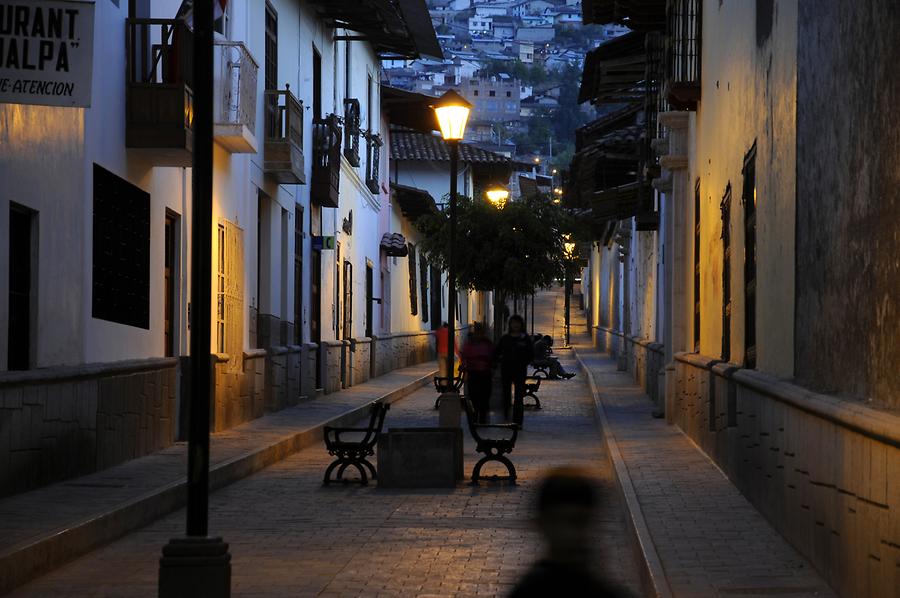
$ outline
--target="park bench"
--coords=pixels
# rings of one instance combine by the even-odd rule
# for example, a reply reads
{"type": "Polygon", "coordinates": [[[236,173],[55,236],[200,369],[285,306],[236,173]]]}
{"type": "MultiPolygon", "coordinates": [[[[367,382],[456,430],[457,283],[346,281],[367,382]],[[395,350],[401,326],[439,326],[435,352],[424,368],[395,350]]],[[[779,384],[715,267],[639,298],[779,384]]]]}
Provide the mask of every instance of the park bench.
{"type": "Polygon", "coordinates": [[[493,461],[501,463],[508,469],[508,476],[490,476],[491,480],[507,480],[514,485],[516,480],[516,471],[514,465],[505,455],[511,453],[515,446],[518,434],[518,426],[514,424],[478,424],[473,404],[468,397],[462,397],[462,402],[465,411],[470,434],[476,444],[476,451],[484,455],[476,464],[473,469],[471,480],[473,484],[477,484],[480,479],[486,479],[481,476],[481,470],[486,463],[493,461]],[[492,431],[503,431],[502,437],[491,437],[486,434],[492,431]]]}
{"type": "Polygon", "coordinates": [[[324,441],[329,454],[335,457],[334,461],[329,465],[325,472],[323,484],[327,485],[332,481],[350,482],[342,477],[348,467],[353,466],[359,471],[360,477],[359,481],[364,485],[368,484],[367,470],[371,475],[371,479],[377,479],[376,469],[366,458],[375,454],[374,450],[383,427],[385,417],[390,405],[383,402],[372,402],[369,420],[367,427],[324,427],[324,441]],[[331,476],[337,467],[336,477],[332,480],[331,476]]]}
{"type": "Polygon", "coordinates": [[[526,377],[524,385],[524,395],[523,399],[529,397],[533,399],[533,403],[531,404],[526,403],[524,407],[532,407],[536,410],[541,410],[542,408],[541,403],[536,393],[539,391],[541,383],[541,378],[537,377],[526,377]]]}
{"type": "Polygon", "coordinates": [[[464,380],[464,379],[461,373],[460,376],[454,378],[451,386],[450,378],[448,377],[435,376],[433,380],[435,389],[438,394],[435,403],[434,409],[438,410],[441,398],[444,393],[451,392],[460,393],[464,380]]]}

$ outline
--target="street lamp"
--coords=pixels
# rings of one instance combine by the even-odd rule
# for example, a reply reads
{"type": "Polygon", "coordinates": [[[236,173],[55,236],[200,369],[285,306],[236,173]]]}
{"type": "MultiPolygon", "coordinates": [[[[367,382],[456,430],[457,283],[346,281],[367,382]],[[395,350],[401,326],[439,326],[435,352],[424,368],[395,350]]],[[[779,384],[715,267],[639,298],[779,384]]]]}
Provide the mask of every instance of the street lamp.
{"type": "Polygon", "coordinates": [[[571,240],[571,235],[567,233],[562,235],[563,241],[564,255],[566,262],[565,266],[564,295],[564,306],[565,312],[564,316],[565,328],[565,347],[570,347],[570,312],[572,285],[572,279],[571,272],[576,252],[576,243],[571,240]]]}
{"type": "Polygon", "coordinates": [[[456,201],[457,189],[459,142],[464,138],[465,128],[472,105],[463,97],[453,90],[447,90],[433,106],[441,134],[448,147],[450,155],[450,196],[449,200],[450,244],[448,255],[448,347],[448,377],[452,386],[454,379],[455,333],[456,303],[457,305],[454,254],[456,240],[456,201]]]}
{"type": "Polygon", "coordinates": [[[496,184],[489,187],[486,191],[487,198],[496,208],[501,209],[505,206],[510,194],[507,188],[498,184],[496,184]]]}

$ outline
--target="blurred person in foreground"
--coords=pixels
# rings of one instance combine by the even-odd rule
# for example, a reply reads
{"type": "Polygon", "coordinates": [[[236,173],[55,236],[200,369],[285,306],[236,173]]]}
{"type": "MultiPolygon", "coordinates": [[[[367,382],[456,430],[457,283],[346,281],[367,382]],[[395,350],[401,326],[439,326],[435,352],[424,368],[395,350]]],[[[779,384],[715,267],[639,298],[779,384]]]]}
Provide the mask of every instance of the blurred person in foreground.
{"type": "Polygon", "coordinates": [[[595,572],[596,562],[592,550],[592,521],[599,506],[598,493],[593,480],[583,470],[572,467],[552,469],[542,481],[538,494],[536,523],[546,542],[546,554],[534,564],[511,592],[510,598],[530,598],[553,596],[564,596],[568,598],[629,598],[631,594],[601,579],[595,572]]]}

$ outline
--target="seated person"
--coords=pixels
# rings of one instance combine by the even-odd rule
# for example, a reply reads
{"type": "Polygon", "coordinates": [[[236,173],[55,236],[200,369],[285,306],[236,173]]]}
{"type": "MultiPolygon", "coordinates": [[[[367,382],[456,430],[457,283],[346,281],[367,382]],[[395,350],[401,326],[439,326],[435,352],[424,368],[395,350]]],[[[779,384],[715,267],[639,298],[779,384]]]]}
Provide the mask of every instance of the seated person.
{"type": "Polygon", "coordinates": [[[538,367],[547,367],[549,371],[548,379],[558,379],[560,378],[569,379],[575,376],[575,372],[566,372],[556,357],[551,356],[552,337],[546,335],[534,344],[535,354],[535,358],[532,364],[538,367]]]}

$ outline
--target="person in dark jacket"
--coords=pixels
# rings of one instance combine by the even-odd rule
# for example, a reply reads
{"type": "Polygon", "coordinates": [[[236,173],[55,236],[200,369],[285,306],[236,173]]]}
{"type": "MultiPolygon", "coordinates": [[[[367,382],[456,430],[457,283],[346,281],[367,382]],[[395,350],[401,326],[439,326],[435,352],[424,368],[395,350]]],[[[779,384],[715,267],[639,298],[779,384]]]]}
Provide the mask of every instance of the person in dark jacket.
{"type": "Polygon", "coordinates": [[[495,354],[495,361],[500,363],[502,392],[504,409],[508,419],[511,402],[513,407],[513,422],[521,427],[523,423],[524,413],[524,387],[527,368],[534,355],[533,345],[531,339],[525,332],[525,324],[523,318],[517,314],[510,317],[508,323],[508,331],[499,341],[495,354]],[[511,400],[513,395],[512,388],[514,387],[514,404],[511,400]]]}
{"type": "Polygon", "coordinates": [[[572,372],[566,372],[562,365],[557,358],[552,355],[552,337],[546,335],[536,340],[534,346],[535,352],[534,365],[538,367],[546,367],[549,371],[548,379],[560,379],[558,378],[570,379],[576,375],[572,372]]]}
{"type": "Polygon", "coordinates": [[[536,523],[545,540],[546,550],[544,557],[533,565],[511,592],[510,598],[543,598],[549,596],[572,598],[629,598],[632,594],[606,582],[594,573],[597,564],[591,551],[592,537],[591,522],[598,504],[597,491],[591,478],[579,468],[564,467],[553,470],[546,475],[538,492],[537,516],[536,523]]]}

